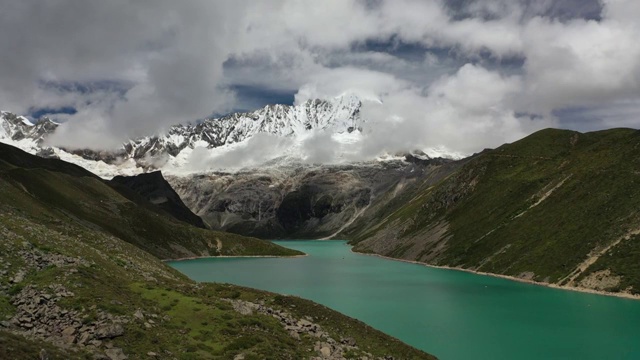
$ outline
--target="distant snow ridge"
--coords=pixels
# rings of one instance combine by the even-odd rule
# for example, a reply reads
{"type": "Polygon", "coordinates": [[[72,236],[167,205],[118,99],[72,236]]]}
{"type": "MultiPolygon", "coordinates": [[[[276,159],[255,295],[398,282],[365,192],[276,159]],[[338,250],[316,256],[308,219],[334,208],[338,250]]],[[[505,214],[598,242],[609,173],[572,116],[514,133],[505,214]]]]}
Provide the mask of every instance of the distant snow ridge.
{"type": "Polygon", "coordinates": [[[314,130],[325,130],[335,134],[348,134],[362,131],[362,121],[360,114],[361,101],[355,96],[346,94],[330,100],[309,100],[299,106],[277,105],[268,105],[254,112],[236,113],[219,118],[207,119],[197,124],[173,125],[166,134],[143,137],[126,142],[121,148],[111,152],[99,152],[87,149],[78,150],[44,146],[44,139],[56,130],[58,124],[46,118],[34,125],[25,117],[2,111],[0,118],[0,141],[20,148],[30,153],[46,157],[57,157],[84,167],[104,177],[119,175],[129,175],[142,172],[149,168],[159,168],[169,163],[174,169],[181,166],[195,148],[219,149],[218,153],[250,139],[260,133],[292,138],[301,137],[314,130]]]}
{"type": "Polygon", "coordinates": [[[45,137],[57,129],[58,124],[46,118],[34,125],[30,120],[23,116],[19,116],[5,111],[0,111],[0,141],[20,148],[31,153],[35,153],[41,150],[41,145],[45,137]]]}
{"type": "MultiPolygon", "coordinates": [[[[206,167],[193,166],[194,158],[203,156],[209,160],[238,152],[259,134],[269,134],[275,139],[285,139],[284,145],[276,149],[287,148],[285,152],[278,152],[268,159],[261,159],[259,154],[249,154],[276,167],[285,165],[300,155],[300,149],[305,140],[319,132],[330,134],[335,143],[348,147],[359,140],[365,120],[361,118],[360,111],[362,104],[357,96],[348,93],[329,100],[309,100],[297,106],[279,105],[269,105],[253,112],[235,113],[219,118],[207,119],[196,124],[174,125],[164,134],[144,137],[128,141],[120,148],[110,152],[81,149],[70,149],[47,146],[45,140],[59,125],[45,117],[36,124],[31,123],[27,118],[6,112],[0,113],[0,141],[20,148],[30,153],[45,157],[55,157],[81,166],[107,179],[117,175],[133,175],[152,169],[160,169],[177,175],[205,171],[206,167]]],[[[440,150],[427,151],[426,155],[445,155],[440,150]]],[[[200,161],[209,165],[216,161],[200,161]]]]}
{"type": "Polygon", "coordinates": [[[328,130],[335,133],[350,133],[357,130],[361,131],[362,121],[360,117],[361,102],[353,95],[345,95],[328,101],[324,100],[309,100],[299,106],[277,105],[268,105],[261,109],[252,112],[231,114],[221,118],[207,119],[196,125],[176,125],[170,128],[166,135],[147,137],[133,140],[124,145],[125,152],[131,157],[138,159],[150,156],[154,157],[165,153],[174,157],[178,155],[183,149],[199,147],[215,148],[245,141],[260,133],[265,133],[285,137],[291,137],[300,136],[312,130],[328,130]]]}

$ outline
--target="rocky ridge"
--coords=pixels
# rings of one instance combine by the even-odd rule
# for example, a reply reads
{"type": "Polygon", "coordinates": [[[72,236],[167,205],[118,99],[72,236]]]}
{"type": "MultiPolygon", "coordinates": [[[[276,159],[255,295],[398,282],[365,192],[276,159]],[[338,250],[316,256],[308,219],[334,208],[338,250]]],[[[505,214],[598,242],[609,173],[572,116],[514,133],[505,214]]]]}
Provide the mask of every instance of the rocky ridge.
{"type": "Polygon", "coordinates": [[[178,195],[164,178],[159,170],[130,177],[117,176],[108,182],[112,186],[120,190],[121,193],[129,195],[129,191],[121,191],[127,189],[168,213],[177,219],[197,227],[207,228],[201,218],[191,212],[191,211],[182,201],[178,195]]]}
{"type": "Polygon", "coordinates": [[[565,130],[545,129],[513,143],[480,153],[463,161],[456,172],[436,183],[423,179],[403,194],[395,205],[381,208],[372,213],[369,221],[356,223],[344,232],[354,246],[354,250],[440,266],[507,276],[520,280],[591,292],[605,292],[627,297],[637,297],[640,292],[640,272],[637,267],[640,242],[639,192],[640,156],[640,131],[632,129],[612,129],[587,133],[565,130]]]}

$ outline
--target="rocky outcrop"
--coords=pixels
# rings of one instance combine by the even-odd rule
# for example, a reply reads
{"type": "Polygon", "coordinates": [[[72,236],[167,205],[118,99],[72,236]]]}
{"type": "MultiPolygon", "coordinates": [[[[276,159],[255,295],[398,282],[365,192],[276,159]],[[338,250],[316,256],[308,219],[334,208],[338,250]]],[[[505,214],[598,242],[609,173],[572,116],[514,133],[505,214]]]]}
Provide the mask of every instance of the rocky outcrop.
{"type": "Polygon", "coordinates": [[[61,307],[57,303],[64,298],[75,295],[59,284],[52,284],[43,289],[32,286],[27,286],[19,293],[12,297],[11,302],[16,308],[15,314],[9,322],[14,330],[27,335],[40,338],[61,346],[66,345],[76,345],[96,350],[102,346],[104,341],[124,335],[124,329],[121,324],[129,321],[125,318],[114,316],[105,312],[93,309],[79,310],[71,310],[61,307]],[[93,317],[88,317],[93,310],[96,314],[95,320],[87,321],[93,317]]]}
{"type": "Polygon", "coordinates": [[[282,310],[272,308],[261,304],[235,299],[227,299],[236,311],[244,315],[249,315],[256,313],[271,316],[278,320],[294,339],[299,340],[304,336],[315,338],[314,350],[318,355],[309,359],[312,360],[346,360],[346,353],[363,353],[356,359],[365,360],[393,360],[394,356],[376,357],[369,353],[361,351],[353,338],[342,338],[338,340],[334,339],[329,333],[323,330],[321,326],[311,321],[310,317],[299,319],[287,312],[282,310]]]}
{"type": "MultiPolygon", "coordinates": [[[[96,354],[97,358],[116,359],[126,359],[121,349],[114,348],[110,340],[125,334],[123,325],[131,321],[125,316],[119,316],[97,309],[95,305],[88,308],[72,309],[59,305],[65,299],[72,298],[76,295],[60,283],[52,283],[38,286],[26,281],[27,276],[52,267],[63,268],[66,276],[78,272],[79,267],[91,266],[93,264],[80,258],[76,258],[53,253],[47,253],[33,247],[30,243],[25,241],[17,252],[20,257],[21,266],[17,268],[9,278],[9,283],[0,286],[0,295],[6,296],[17,289],[21,289],[9,299],[15,310],[9,320],[0,322],[0,327],[7,331],[27,337],[46,341],[62,348],[87,351],[96,354]],[[24,286],[25,281],[29,284],[24,286]]],[[[4,262],[0,275],[9,275],[9,268],[14,266],[9,262],[4,262]]]]}

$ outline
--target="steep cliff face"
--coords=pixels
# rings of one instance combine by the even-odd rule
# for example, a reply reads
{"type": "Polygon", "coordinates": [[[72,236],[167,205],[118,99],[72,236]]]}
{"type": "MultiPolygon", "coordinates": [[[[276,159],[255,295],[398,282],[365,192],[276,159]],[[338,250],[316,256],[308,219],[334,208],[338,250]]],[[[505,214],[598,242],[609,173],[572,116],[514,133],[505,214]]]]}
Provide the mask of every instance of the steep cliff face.
{"type": "Polygon", "coordinates": [[[407,183],[437,170],[444,161],[438,160],[416,162],[402,161],[376,162],[339,166],[320,166],[302,165],[259,170],[252,170],[235,173],[217,173],[184,177],[168,177],[167,179],[188,206],[214,228],[241,234],[269,238],[319,238],[335,236],[355,221],[365,215],[372,204],[377,204],[381,198],[393,198],[387,195],[401,183],[407,183]]]}

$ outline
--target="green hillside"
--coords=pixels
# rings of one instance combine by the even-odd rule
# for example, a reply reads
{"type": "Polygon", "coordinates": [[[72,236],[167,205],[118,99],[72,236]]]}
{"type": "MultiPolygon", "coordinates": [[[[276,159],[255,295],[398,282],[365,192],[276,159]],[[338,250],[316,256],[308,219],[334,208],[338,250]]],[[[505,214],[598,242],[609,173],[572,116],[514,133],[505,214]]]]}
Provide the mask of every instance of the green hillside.
{"type": "Polygon", "coordinates": [[[392,355],[404,359],[433,359],[430,355],[410,347],[360,322],[306,300],[223,284],[197,284],[163,263],[155,256],[172,257],[191,254],[294,254],[286,249],[258,240],[193,228],[162,213],[127,200],[95,176],[69,164],[35,158],[13,148],[0,145],[0,359],[154,359],[303,359],[325,354],[355,358],[381,358],[392,355]]]}
{"type": "Polygon", "coordinates": [[[109,234],[131,243],[160,258],[167,259],[193,256],[238,255],[300,255],[301,253],[260,240],[231,234],[200,229],[182,222],[142,198],[133,199],[132,194],[120,192],[129,190],[118,187],[114,188],[86,170],[59,160],[38,158],[7,145],[0,144],[0,180],[5,186],[0,187],[0,197],[7,203],[17,205],[24,211],[36,217],[40,223],[74,222],[109,234]]]}
{"type": "Polygon", "coordinates": [[[640,293],[640,132],[632,129],[616,129],[582,134],[572,131],[545,129],[521,140],[477,155],[451,171],[444,180],[425,179],[409,187],[387,206],[378,208],[365,225],[358,222],[346,232],[358,251],[379,253],[388,256],[518,277],[540,281],[617,292],[640,293]]]}

